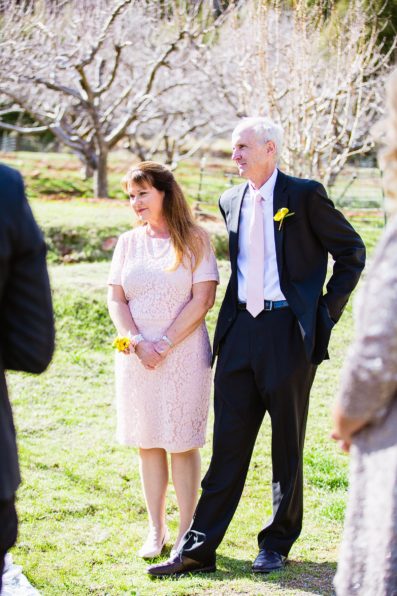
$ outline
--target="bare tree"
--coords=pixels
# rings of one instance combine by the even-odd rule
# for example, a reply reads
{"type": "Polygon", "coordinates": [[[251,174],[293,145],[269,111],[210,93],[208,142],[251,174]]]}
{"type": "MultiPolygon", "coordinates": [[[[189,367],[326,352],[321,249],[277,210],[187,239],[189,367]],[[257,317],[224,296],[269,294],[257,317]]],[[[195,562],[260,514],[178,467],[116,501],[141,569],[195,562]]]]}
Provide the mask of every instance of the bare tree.
{"type": "MultiPolygon", "coordinates": [[[[180,80],[185,81],[157,99],[156,109],[146,116],[135,122],[128,132],[128,146],[131,151],[139,156],[142,160],[160,158],[174,169],[181,160],[188,159],[212,140],[214,136],[222,136],[229,131],[222,121],[223,102],[218,99],[217,88],[207,76],[206,69],[211,70],[212,56],[209,44],[199,52],[190,52],[188,58],[189,68],[183,73],[172,73],[180,80]]],[[[164,71],[159,77],[165,76],[164,71]]]]}
{"type": "Polygon", "coordinates": [[[212,136],[229,132],[238,116],[268,113],[282,123],[285,131],[285,147],[283,155],[287,168],[297,174],[319,177],[328,185],[350,157],[365,153],[373,147],[369,131],[383,104],[383,79],[389,68],[389,57],[396,43],[384,54],[380,40],[379,20],[366,9],[366,0],[352,0],[341,17],[328,1],[326,12],[321,2],[309,3],[305,0],[295,0],[293,10],[280,0],[245,0],[230,2],[167,0],[152,3],[148,0],[0,0],[2,12],[0,50],[0,100],[4,109],[4,97],[9,110],[24,110],[37,125],[28,128],[5,123],[0,114],[0,127],[29,132],[51,129],[56,137],[79,155],[86,165],[95,172],[95,196],[107,196],[107,162],[109,151],[127,137],[130,148],[142,158],[150,158],[161,153],[172,166],[191,154],[212,136]]]}
{"type": "Polygon", "coordinates": [[[320,177],[327,185],[331,183],[350,157],[368,152],[374,145],[369,129],[382,109],[384,78],[390,68],[390,55],[396,45],[396,40],[390,49],[385,53],[379,40],[381,29],[377,17],[365,9],[363,0],[351,0],[342,16],[332,12],[332,3],[327,2],[328,12],[324,11],[321,1],[311,5],[305,0],[296,0],[294,9],[287,10],[279,0],[262,1],[248,0],[237,17],[235,13],[230,16],[227,27],[223,27],[219,43],[214,51],[230,57],[227,62],[217,59],[213,60],[213,76],[224,99],[226,116],[269,115],[282,123],[285,133],[283,157],[287,169],[298,175],[320,177]]]}
{"type": "MultiPolygon", "coordinates": [[[[111,2],[104,0],[45,0],[31,1],[2,0],[2,10],[0,52],[0,94],[7,99],[10,110],[22,108],[37,124],[39,130],[50,129],[56,137],[75,152],[95,173],[95,195],[102,198],[108,196],[107,165],[109,151],[128,134],[133,134],[142,123],[161,118],[171,119],[177,108],[168,104],[171,114],[164,114],[165,98],[177,89],[186,87],[187,75],[192,54],[199,54],[203,45],[220,24],[223,16],[215,20],[212,2],[208,0],[196,0],[193,4],[178,0],[164,0],[158,3],[141,0],[120,0],[111,2]]],[[[10,129],[11,125],[0,122],[0,127],[10,129]]]]}

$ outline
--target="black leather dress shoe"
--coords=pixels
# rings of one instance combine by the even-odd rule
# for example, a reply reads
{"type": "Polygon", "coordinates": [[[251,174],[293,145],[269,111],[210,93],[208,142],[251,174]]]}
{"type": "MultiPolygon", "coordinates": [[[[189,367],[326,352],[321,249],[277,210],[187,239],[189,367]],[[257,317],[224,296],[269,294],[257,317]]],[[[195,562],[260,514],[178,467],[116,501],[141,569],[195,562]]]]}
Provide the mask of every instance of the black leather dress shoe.
{"type": "Polygon", "coordinates": [[[147,572],[150,576],[161,578],[171,576],[176,576],[188,573],[207,573],[216,571],[215,561],[205,562],[195,560],[179,553],[165,562],[148,567],[147,572]]]}
{"type": "Polygon", "coordinates": [[[283,569],[285,565],[286,557],[276,552],[264,548],[260,549],[259,553],[252,566],[252,571],[256,573],[269,573],[274,571],[283,569]]]}

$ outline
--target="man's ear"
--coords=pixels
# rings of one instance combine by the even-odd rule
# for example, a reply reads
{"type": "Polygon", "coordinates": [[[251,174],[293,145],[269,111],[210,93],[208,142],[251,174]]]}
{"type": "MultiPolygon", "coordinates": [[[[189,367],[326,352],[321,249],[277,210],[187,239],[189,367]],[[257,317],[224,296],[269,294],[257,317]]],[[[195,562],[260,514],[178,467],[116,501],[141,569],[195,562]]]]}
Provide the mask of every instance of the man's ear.
{"type": "Polygon", "coordinates": [[[267,142],[267,148],[266,150],[268,154],[276,154],[276,146],[274,142],[270,140],[268,141],[267,142]]]}

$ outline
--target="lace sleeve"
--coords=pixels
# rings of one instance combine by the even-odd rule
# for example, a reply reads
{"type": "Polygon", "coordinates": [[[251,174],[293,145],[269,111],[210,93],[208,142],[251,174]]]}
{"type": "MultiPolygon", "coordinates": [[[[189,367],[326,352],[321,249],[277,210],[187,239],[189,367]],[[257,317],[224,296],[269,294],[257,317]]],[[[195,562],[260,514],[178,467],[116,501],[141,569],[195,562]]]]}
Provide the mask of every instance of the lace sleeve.
{"type": "Polygon", "coordinates": [[[110,285],[122,285],[121,280],[121,276],[125,258],[126,246],[126,241],[125,234],[122,234],[118,239],[113,255],[107,282],[109,286],[110,285]]]}
{"type": "Polygon", "coordinates": [[[362,290],[361,303],[357,319],[357,335],[349,350],[346,362],[342,372],[341,383],[338,400],[345,414],[353,418],[366,417],[373,419],[382,416],[390,401],[397,396],[397,218],[389,225],[378,247],[365,285],[362,290]]]}
{"type": "Polygon", "coordinates": [[[193,272],[193,276],[192,281],[193,284],[200,282],[209,281],[215,281],[219,284],[219,275],[215,256],[212,248],[208,240],[208,245],[206,250],[201,261],[197,267],[193,272]]]}

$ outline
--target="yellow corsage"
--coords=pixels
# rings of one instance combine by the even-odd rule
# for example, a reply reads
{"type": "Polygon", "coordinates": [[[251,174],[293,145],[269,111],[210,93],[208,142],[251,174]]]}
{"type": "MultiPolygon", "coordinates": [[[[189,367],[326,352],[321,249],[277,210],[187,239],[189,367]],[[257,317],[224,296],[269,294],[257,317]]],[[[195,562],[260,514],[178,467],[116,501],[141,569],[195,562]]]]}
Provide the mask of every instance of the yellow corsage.
{"type": "Polygon", "coordinates": [[[112,343],[112,347],[116,349],[120,352],[124,351],[130,346],[131,342],[130,338],[126,337],[116,337],[112,343]]]}
{"type": "Polygon", "coordinates": [[[282,225],[285,218],[294,215],[294,211],[290,213],[288,208],[284,207],[285,208],[280,208],[274,216],[274,221],[279,222],[279,228],[277,229],[281,230],[282,225]]]}

